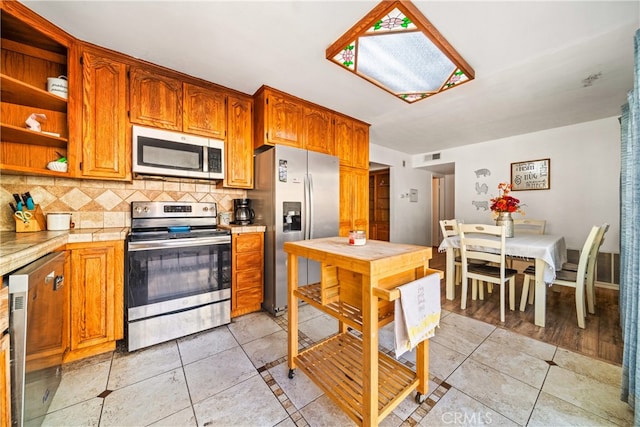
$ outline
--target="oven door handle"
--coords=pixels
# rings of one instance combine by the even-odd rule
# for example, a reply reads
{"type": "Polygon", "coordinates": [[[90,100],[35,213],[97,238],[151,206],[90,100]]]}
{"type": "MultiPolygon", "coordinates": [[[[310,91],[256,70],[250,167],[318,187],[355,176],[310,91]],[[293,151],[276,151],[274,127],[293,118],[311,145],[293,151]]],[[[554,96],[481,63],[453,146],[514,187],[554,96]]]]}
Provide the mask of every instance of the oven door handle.
{"type": "Polygon", "coordinates": [[[131,252],[149,250],[155,250],[169,248],[194,247],[199,246],[223,244],[230,244],[231,240],[230,236],[218,236],[220,237],[202,238],[191,238],[173,239],[159,240],[135,242],[128,242],[128,250],[131,252]]]}

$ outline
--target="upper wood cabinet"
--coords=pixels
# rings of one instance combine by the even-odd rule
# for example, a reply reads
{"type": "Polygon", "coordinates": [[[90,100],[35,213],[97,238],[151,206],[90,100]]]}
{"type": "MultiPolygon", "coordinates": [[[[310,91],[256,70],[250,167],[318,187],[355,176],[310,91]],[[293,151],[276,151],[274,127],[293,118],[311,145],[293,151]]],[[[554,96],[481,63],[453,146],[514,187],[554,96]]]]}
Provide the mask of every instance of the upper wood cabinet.
{"type": "Polygon", "coordinates": [[[184,132],[220,139],[224,139],[226,132],[226,113],[225,109],[226,93],[198,86],[188,83],[184,83],[183,89],[184,97],[184,110],[182,128],[184,132]]]}
{"type": "Polygon", "coordinates": [[[254,182],[253,170],[252,109],[253,101],[249,98],[238,97],[230,95],[227,100],[227,129],[228,127],[225,149],[226,160],[225,165],[225,178],[223,186],[227,187],[242,188],[253,188],[254,182]]]}
{"type": "Polygon", "coordinates": [[[365,169],[369,169],[369,126],[356,120],[340,115],[335,115],[335,142],[338,155],[340,159],[340,164],[344,166],[348,166],[365,169]]]}
{"type": "Polygon", "coordinates": [[[261,148],[265,146],[272,146],[276,144],[290,146],[300,148],[304,148],[302,138],[302,131],[303,109],[302,104],[292,97],[267,87],[263,85],[254,96],[255,112],[255,118],[254,129],[255,135],[254,139],[255,149],[261,148]]]}
{"type": "Polygon", "coordinates": [[[131,180],[131,133],[127,118],[127,65],[110,56],[108,52],[86,47],[81,49],[82,79],[82,149],[79,158],[80,163],[79,175],[84,178],[131,180]]]}
{"type": "Polygon", "coordinates": [[[313,151],[332,155],[336,155],[336,150],[335,146],[333,118],[329,110],[306,105],[303,108],[302,137],[302,145],[307,149],[313,151]]]}
{"type": "Polygon", "coordinates": [[[183,85],[181,80],[163,75],[150,68],[131,67],[130,74],[130,121],[137,124],[172,130],[181,131],[183,124],[183,85]]]}
{"type": "Polygon", "coordinates": [[[350,230],[363,230],[368,232],[368,226],[369,222],[368,218],[369,212],[368,204],[369,200],[368,192],[369,188],[369,173],[367,169],[340,166],[340,199],[339,236],[348,236],[350,230]]]}
{"type": "Polygon", "coordinates": [[[70,158],[73,150],[69,150],[71,143],[69,132],[69,118],[72,108],[68,99],[58,96],[47,91],[47,78],[65,75],[72,81],[74,76],[68,74],[68,52],[73,40],[70,36],[16,1],[1,1],[0,6],[2,11],[0,27],[2,40],[1,47],[0,70],[1,103],[0,112],[0,169],[4,172],[58,176],[67,177],[73,174],[71,162],[67,172],[52,171],[46,168],[47,164],[58,159],[61,155],[70,158]],[[40,118],[42,132],[26,129],[25,120],[33,113],[46,115],[46,120],[40,118]]]}

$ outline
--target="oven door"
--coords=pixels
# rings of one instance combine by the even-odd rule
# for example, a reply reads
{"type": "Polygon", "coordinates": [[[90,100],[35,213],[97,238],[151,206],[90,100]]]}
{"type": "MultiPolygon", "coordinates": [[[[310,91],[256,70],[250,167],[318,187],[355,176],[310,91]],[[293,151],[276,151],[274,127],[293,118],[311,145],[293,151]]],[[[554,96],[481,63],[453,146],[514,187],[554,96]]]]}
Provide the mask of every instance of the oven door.
{"type": "Polygon", "coordinates": [[[127,304],[129,321],[182,309],[189,305],[206,303],[212,301],[230,298],[231,276],[231,244],[229,235],[209,238],[190,238],[135,242],[128,242],[127,269],[127,304]]]}

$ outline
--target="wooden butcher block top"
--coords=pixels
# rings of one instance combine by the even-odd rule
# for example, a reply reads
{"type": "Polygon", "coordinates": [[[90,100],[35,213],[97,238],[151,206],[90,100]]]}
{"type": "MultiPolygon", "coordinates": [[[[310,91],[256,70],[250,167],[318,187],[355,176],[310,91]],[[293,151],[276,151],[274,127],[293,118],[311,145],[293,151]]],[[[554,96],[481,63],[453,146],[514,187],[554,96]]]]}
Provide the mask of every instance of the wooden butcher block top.
{"type": "Polygon", "coordinates": [[[284,249],[287,253],[304,257],[318,261],[324,264],[334,265],[351,271],[376,277],[383,277],[397,272],[399,267],[403,269],[423,267],[427,265],[432,256],[432,248],[415,245],[401,244],[372,240],[367,240],[366,244],[361,246],[349,245],[347,237],[331,237],[325,238],[284,243],[284,249]]]}

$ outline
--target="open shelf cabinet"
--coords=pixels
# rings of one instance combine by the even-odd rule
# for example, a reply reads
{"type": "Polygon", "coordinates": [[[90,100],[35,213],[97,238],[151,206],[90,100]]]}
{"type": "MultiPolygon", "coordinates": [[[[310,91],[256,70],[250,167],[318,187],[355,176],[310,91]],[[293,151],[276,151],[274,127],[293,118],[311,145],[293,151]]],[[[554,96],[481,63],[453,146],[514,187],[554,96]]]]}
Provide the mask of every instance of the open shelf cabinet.
{"type": "Polygon", "coordinates": [[[69,102],[64,98],[47,92],[47,78],[67,75],[68,50],[71,44],[71,37],[17,2],[1,1],[1,31],[0,84],[1,90],[0,117],[1,145],[0,152],[2,172],[59,176],[68,176],[70,174],[47,170],[46,165],[62,156],[66,157],[69,151],[69,102]],[[30,114],[45,114],[46,119],[39,119],[42,132],[28,129],[25,123],[30,114]]]}

